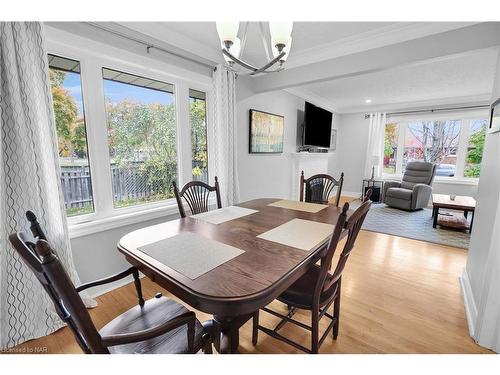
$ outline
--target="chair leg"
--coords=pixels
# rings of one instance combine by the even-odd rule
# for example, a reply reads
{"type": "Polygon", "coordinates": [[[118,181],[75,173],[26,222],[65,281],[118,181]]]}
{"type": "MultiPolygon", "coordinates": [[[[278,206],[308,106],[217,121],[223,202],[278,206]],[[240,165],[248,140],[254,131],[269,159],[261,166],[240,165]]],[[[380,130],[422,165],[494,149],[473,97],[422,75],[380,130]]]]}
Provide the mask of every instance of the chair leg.
{"type": "Polygon", "coordinates": [[[332,330],[333,334],[333,339],[336,340],[338,335],[339,330],[340,314],[340,291],[339,289],[339,294],[336,298],[334,302],[333,311],[333,316],[336,321],[334,325],[332,330]]]}
{"type": "Polygon", "coordinates": [[[311,345],[311,352],[314,354],[318,354],[319,350],[319,309],[314,308],[311,312],[311,345]]]}
{"type": "Polygon", "coordinates": [[[144,306],[145,302],[143,297],[141,284],[139,276],[139,273],[137,269],[134,269],[133,273],[134,283],[136,290],[139,303],[140,306],[144,306]]]}
{"type": "Polygon", "coordinates": [[[212,339],[210,335],[211,334],[205,333],[202,337],[203,349],[202,349],[204,354],[212,354],[212,339]]]}
{"type": "Polygon", "coordinates": [[[259,310],[257,310],[253,315],[253,319],[252,338],[252,344],[255,346],[257,343],[258,339],[258,335],[259,317],[259,310]]]}

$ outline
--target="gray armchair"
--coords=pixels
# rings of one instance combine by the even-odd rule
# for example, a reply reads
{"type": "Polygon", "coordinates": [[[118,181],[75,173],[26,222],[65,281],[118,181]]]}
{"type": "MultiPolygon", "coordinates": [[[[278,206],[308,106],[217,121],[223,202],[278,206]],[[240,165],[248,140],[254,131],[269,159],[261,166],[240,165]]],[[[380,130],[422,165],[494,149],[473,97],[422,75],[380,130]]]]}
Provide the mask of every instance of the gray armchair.
{"type": "Polygon", "coordinates": [[[383,201],[389,206],[405,210],[413,211],[427,207],[432,191],[432,184],[436,169],[436,164],[425,162],[414,161],[407,164],[405,172],[401,182],[395,181],[384,181],[383,201]]]}

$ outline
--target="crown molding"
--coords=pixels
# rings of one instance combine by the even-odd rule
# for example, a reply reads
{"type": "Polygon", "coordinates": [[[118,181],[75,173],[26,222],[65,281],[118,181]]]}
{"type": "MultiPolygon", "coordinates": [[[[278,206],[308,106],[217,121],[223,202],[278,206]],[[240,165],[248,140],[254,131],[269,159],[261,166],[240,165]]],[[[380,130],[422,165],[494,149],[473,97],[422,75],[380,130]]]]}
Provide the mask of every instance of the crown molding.
{"type": "Polygon", "coordinates": [[[476,24],[478,22],[412,22],[408,23],[398,23],[337,40],[333,42],[319,45],[300,51],[293,52],[293,45],[289,60],[287,61],[286,68],[292,68],[334,58],[364,51],[431,35],[445,32],[469,26],[476,24]]]}

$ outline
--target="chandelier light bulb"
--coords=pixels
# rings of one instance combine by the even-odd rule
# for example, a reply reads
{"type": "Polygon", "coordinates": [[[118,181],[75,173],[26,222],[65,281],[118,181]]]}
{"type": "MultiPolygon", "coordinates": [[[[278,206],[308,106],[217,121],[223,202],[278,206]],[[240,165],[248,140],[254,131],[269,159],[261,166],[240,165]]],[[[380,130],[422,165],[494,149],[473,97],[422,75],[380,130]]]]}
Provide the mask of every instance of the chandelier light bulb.
{"type": "MultiPolygon", "coordinates": [[[[237,58],[239,58],[241,50],[241,41],[237,36],[234,40],[233,44],[231,46],[228,51],[232,55],[237,58]]],[[[229,57],[224,54],[223,55],[224,58],[227,63],[233,63],[233,60],[229,57]]],[[[225,46],[223,42],[222,43],[221,41],[221,46],[224,50],[225,46]]]]}
{"type": "Polygon", "coordinates": [[[234,43],[236,39],[239,27],[239,22],[230,21],[226,21],[224,22],[216,22],[216,27],[220,40],[223,45],[225,45],[225,42],[229,42],[234,43]]]}
{"type": "MultiPolygon", "coordinates": [[[[290,38],[288,43],[285,46],[282,51],[286,53],[280,60],[281,63],[284,63],[287,59],[291,46],[292,42],[292,38],[290,38]]],[[[280,53],[277,47],[276,46],[272,46],[273,56],[276,57],[280,54],[280,53]]]]}
{"type": "Polygon", "coordinates": [[[269,26],[270,30],[272,45],[276,46],[280,45],[285,46],[290,43],[293,24],[293,22],[269,22],[269,26]]]}

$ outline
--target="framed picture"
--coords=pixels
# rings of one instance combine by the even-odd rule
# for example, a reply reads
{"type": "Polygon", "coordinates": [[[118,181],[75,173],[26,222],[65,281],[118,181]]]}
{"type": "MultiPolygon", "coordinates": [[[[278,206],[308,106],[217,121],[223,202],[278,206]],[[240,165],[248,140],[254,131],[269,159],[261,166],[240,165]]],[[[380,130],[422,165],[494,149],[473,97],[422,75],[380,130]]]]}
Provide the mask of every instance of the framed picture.
{"type": "Polygon", "coordinates": [[[490,123],[490,127],[489,125],[490,132],[496,132],[500,131],[500,99],[498,99],[492,104],[491,108],[490,123]]]}
{"type": "Polygon", "coordinates": [[[283,153],[283,148],[284,120],[284,116],[269,113],[252,109],[249,110],[249,153],[283,153]]]}

